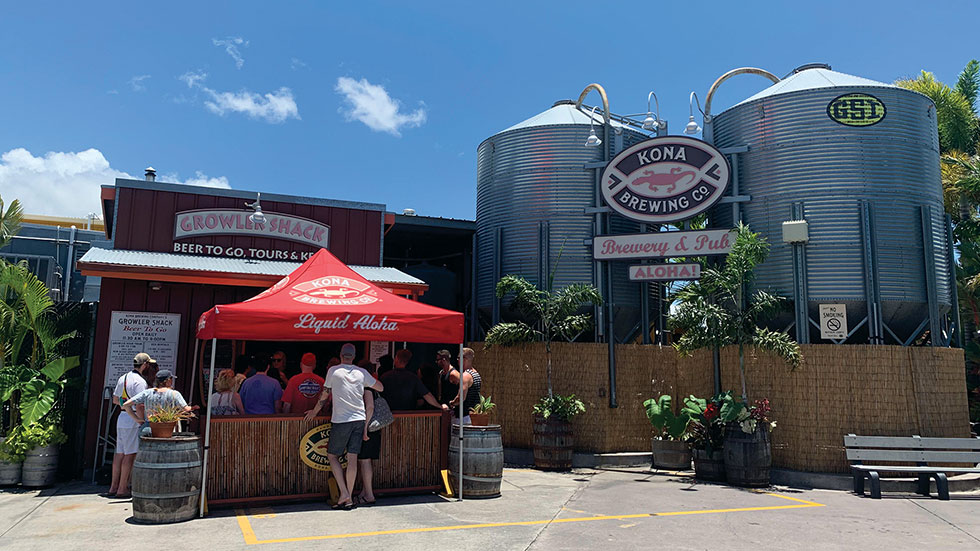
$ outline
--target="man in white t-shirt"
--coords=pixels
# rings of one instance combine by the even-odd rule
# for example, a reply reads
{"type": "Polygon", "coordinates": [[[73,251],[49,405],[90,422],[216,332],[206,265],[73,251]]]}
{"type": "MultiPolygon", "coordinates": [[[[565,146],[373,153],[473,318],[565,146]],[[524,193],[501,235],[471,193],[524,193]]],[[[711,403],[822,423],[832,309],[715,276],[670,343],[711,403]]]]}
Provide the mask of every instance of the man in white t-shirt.
{"type": "Polygon", "coordinates": [[[384,390],[382,383],[378,381],[366,370],[353,364],[356,350],[353,344],[347,343],[342,346],[340,357],[343,363],[331,367],[326,374],[323,392],[315,407],[307,413],[306,419],[311,420],[319,413],[328,398],[332,398],[331,429],[327,448],[332,473],[336,481],[340,495],[334,509],[350,509],[354,507],[351,494],[357,475],[357,460],[365,433],[366,414],[364,400],[365,389],[370,388],[380,392],[384,390]],[[347,456],[347,468],[345,474],[340,463],[340,457],[346,450],[347,456]]]}
{"type": "MultiPolygon", "coordinates": [[[[129,479],[138,450],[140,424],[123,410],[117,418],[116,429],[116,445],[112,467],[112,481],[106,496],[124,498],[130,496],[129,487],[129,479]]],[[[143,373],[151,366],[155,366],[156,362],[147,353],[141,352],[135,356],[133,361],[134,365],[133,370],[121,376],[118,380],[113,393],[114,403],[121,404],[145,390],[147,386],[143,373]]]]}

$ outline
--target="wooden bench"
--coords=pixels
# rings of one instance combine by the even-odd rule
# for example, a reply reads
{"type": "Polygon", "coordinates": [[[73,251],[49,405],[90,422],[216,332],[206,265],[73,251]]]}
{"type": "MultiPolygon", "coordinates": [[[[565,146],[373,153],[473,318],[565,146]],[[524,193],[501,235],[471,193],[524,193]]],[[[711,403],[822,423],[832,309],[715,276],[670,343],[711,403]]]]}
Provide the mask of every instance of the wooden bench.
{"type": "Polygon", "coordinates": [[[980,462],[980,438],[955,438],[858,436],[850,433],[844,439],[847,460],[851,463],[854,492],[863,496],[865,477],[870,480],[872,499],[881,499],[880,472],[907,474],[915,474],[918,479],[917,493],[929,496],[930,478],[935,480],[939,499],[950,500],[946,473],[980,473],[976,465],[980,462]],[[932,467],[928,463],[968,463],[974,467],[932,467]],[[881,463],[915,463],[916,466],[889,465],[881,463]]]}

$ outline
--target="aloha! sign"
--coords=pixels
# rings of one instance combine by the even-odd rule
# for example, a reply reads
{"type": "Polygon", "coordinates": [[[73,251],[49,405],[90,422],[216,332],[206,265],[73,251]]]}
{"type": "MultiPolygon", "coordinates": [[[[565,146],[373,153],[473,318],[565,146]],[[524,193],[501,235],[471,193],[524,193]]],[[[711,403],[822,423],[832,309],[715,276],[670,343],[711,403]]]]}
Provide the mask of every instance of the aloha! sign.
{"type": "MultiPolygon", "coordinates": [[[[290,215],[268,212],[264,213],[265,223],[255,223],[250,220],[251,212],[235,209],[213,209],[184,211],[176,213],[174,239],[178,240],[193,237],[215,235],[242,235],[287,240],[306,244],[319,248],[328,248],[330,227],[317,221],[290,215]]],[[[195,251],[177,251],[181,252],[197,252],[195,251]]]]}
{"type": "Polygon", "coordinates": [[[601,192],[607,204],[616,212],[628,218],[647,223],[669,223],[691,218],[711,207],[720,200],[730,181],[730,168],[727,159],[721,152],[703,141],[679,136],[666,136],[643,141],[621,152],[609,162],[601,177],[601,192]]]}

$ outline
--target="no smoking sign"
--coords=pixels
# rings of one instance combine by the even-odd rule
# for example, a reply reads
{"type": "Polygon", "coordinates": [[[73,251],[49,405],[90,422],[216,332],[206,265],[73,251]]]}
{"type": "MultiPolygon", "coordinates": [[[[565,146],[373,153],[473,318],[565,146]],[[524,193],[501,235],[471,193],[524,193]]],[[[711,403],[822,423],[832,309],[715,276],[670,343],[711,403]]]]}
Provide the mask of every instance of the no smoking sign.
{"type": "Polygon", "coordinates": [[[848,333],[846,311],[846,306],[843,304],[819,304],[819,311],[821,338],[829,340],[831,339],[838,340],[846,338],[848,333]]]}

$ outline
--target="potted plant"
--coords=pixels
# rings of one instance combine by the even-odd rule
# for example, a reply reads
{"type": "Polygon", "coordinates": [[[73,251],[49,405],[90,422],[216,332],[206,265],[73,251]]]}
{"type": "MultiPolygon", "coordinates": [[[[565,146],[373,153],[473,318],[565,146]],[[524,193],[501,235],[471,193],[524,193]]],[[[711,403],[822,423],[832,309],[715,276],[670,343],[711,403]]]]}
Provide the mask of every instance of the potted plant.
{"type": "Polygon", "coordinates": [[[533,408],[534,421],[533,430],[533,451],[535,466],[540,469],[568,471],[572,468],[574,437],[570,421],[572,417],[585,412],[585,404],[573,394],[566,396],[554,394],[542,398],[533,408]]]}
{"type": "Polygon", "coordinates": [[[723,449],[725,424],[720,413],[723,402],[731,397],[731,391],[724,394],[715,395],[709,399],[698,398],[692,395],[684,400],[685,406],[682,411],[687,412],[691,417],[691,423],[689,427],[689,441],[691,445],[696,479],[712,481],[724,481],[726,477],[724,465],[723,449]]]}
{"type": "Polygon", "coordinates": [[[726,422],[724,445],[724,461],[727,479],[732,485],[751,487],[766,487],[770,483],[771,449],[770,434],[777,424],[770,417],[771,411],[768,399],[756,400],[750,405],[738,400],[733,399],[722,406],[721,419],[726,422]]]}
{"type": "Polygon", "coordinates": [[[488,426],[489,422],[490,411],[496,406],[492,401],[492,396],[485,397],[481,395],[478,404],[471,408],[470,413],[471,424],[474,426],[488,426]]]}
{"type": "Polygon", "coordinates": [[[61,428],[61,417],[59,413],[53,412],[44,418],[19,431],[16,436],[26,450],[22,474],[22,485],[26,487],[46,487],[52,485],[56,480],[59,457],[59,446],[68,440],[61,428]]]}
{"type": "Polygon", "coordinates": [[[680,414],[675,414],[672,405],[672,399],[670,395],[662,395],[656,399],[651,398],[643,402],[647,416],[656,431],[652,440],[653,467],[661,469],[670,470],[686,470],[690,468],[692,459],[690,445],[684,440],[687,435],[690,416],[683,409],[680,414]]]}
{"type": "Polygon", "coordinates": [[[22,470],[22,465],[25,458],[26,449],[22,441],[15,437],[15,433],[11,432],[6,437],[0,438],[0,486],[7,486],[19,484],[21,482],[22,470]]]}
{"type": "Polygon", "coordinates": [[[185,411],[183,407],[175,404],[157,409],[151,414],[147,418],[151,431],[152,436],[156,438],[172,438],[176,424],[180,421],[191,419],[195,415],[191,412],[185,411]]]}
{"type": "Polygon", "coordinates": [[[557,290],[551,290],[561,254],[562,247],[550,276],[547,290],[541,290],[521,276],[505,275],[496,285],[496,295],[501,298],[513,294],[511,306],[521,316],[518,321],[498,323],[488,331],[485,341],[488,349],[496,345],[507,346],[536,341],[544,342],[546,355],[546,385],[547,393],[533,409],[534,421],[534,445],[535,465],[541,468],[569,470],[571,465],[573,435],[568,419],[585,411],[585,404],[573,395],[565,396],[555,395],[553,391],[551,345],[554,340],[559,339],[570,342],[592,325],[591,314],[579,312],[588,305],[600,305],[603,299],[595,286],[584,284],[572,284],[557,290]]]}

